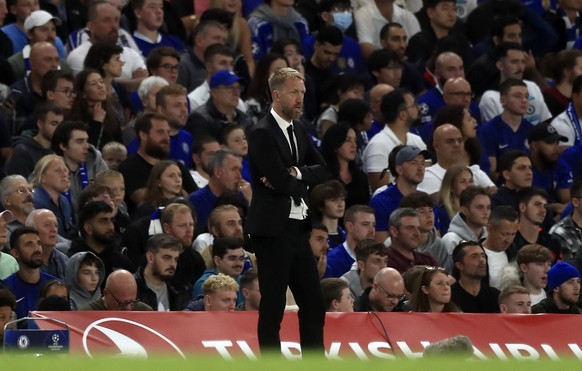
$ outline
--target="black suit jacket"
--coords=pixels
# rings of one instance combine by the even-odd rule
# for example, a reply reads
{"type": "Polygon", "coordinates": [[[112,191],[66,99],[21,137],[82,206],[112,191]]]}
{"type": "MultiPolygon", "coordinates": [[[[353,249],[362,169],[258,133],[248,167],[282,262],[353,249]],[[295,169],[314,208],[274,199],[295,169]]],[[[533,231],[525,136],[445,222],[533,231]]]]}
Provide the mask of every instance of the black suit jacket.
{"type": "Polygon", "coordinates": [[[321,155],[313,145],[305,129],[298,119],[294,121],[294,127],[297,143],[299,160],[297,167],[302,175],[302,180],[297,179],[289,174],[288,169],[293,165],[291,149],[287,140],[272,114],[270,113],[254,126],[249,136],[249,162],[254,188],[252,201],[247,215],[246,232],[252,235],[265,236],[274,236],[281,232],[289,215],[291,207],[291,197],[301,197],[308,203],[308,188],[323,182],[329,178],[327,167],[321,155]],[[266,178],[273,188],[266,187],[261,180],[262,176],[266,178]]]}

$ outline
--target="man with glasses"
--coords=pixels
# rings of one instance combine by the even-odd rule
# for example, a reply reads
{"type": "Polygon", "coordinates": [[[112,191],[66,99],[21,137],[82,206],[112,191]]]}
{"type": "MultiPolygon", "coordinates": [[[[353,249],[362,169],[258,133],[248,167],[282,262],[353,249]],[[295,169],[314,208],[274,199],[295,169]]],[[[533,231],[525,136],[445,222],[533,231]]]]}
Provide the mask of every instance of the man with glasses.
{"type": "Polygon", "coordinates": [[[190,131],[194,138],[198,138],[204,136],[210,136],[220,141],[220,134],[223,127],[229,124],[241,125],[245,129],[251,126],[251,120],[245,113],[238,109],[241,92],[241,78],[233,72],[229,70],[220,70],[212,75],[209,80],[210,97],[206,103],[192,112],[189,117],[186,126],[186,130],[190,131]]]}
{"type": "MultiPolygon", "coordinates": [[[[192,299],[196,300],[204,296],[203,287],[205,281],[210,277],[221,273],[231,277],[240,283],[240,277],[244,267],[245,261],[245,253],[242,245],[243,241],[237,238],[224,237],[215,239],[212,248],[212,256],[215,268],[207,269],[202,276],[195,284],[192,294],[192,299]]],[[[237,305],[243,302],[245,297],[238,295],[237,301],[237,305]]]]}
{"type": "Polygon", "coordinates": [[[150,76],[158,76],[164,78],[169,84],[173,84],[177,82],[179,69],[180,55],[175,49],[168,47],[159,47],[152,50],[146,60],[147,69],[150,76]]]}
{"type": "Polygon", "coordinates": [[[385,127],[371,139],[364,151],[364,170],[367,174],[369,183],[373,191],[385,185],[389,184],[394,175],[386,176],[382,173],[389,163],[388,159],[391,152],[397,145],[406,145],[415,146],[422,150],[426,150],[426,145],[418,135],[410,133],[410,129],[412,125],[418,118],[418,106],[413,95],[405,89],[397,89],[383,96],[381,106],[382,113],[384,116],[386,123],[385,127]]]}
{"type": "Polygon", "coordinates": [[[377,273],[371,286],[365,289],[362,295],[358,298],[354,304],[354,311],[359,312],[396,312],[401,311],[401,305],[404,299],[404,282],[400,273],[395,268],[383,268],[377,273]]]}
{"type": "Polygon", "coordinates": [[[89,303],[79,310],[101,310],[124,311],[153,311],[151,307],[137,299],[137,292],[138,290],[136,281],[133,275],[127,270],[120,269],[113,272],[108,276],[103,293],[101,298],[89,303]]]}
{"type": "Polygon", "coordinates": [[[453,249],[453,258],[454,266],[452,275],[457,280],[451,287],[451,301],[458,305],[463,312],[468,313],[499,313],[498,299],[500,292],[498,289],[483,284],[482,281],[487,275],[487,260],[485,251],[479,242],[463,240],[453,249]]]}
{"type": "Polygon", "coordinates": [[[6,225],[7,229],[7,239],[9,241],[10,233],[17,228],[24,226],[28,216],[34,209],[32,194],[33,190],[26,179],[20,175],[9,175],[0,181],[0,201],[4,209],[11,212],[12,216],[6,225]]]}

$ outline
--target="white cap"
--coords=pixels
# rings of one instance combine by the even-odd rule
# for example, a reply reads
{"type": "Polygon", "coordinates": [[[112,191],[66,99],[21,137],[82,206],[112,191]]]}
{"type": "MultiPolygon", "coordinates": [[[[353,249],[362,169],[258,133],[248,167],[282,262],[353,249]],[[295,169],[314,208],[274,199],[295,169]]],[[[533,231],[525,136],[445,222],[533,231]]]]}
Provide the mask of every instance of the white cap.
{"type": "Polygon", "coordinates": [[[32,28],[45,25],[47,23],[52,20],[55,24],[57,26],[61,25],[62,22],[59,18],[55,17],[51,14],[43,10],[38,10],[31,13],[26,19],[24,23],[24,27],[26,32],[30,31],[32,28]]]}

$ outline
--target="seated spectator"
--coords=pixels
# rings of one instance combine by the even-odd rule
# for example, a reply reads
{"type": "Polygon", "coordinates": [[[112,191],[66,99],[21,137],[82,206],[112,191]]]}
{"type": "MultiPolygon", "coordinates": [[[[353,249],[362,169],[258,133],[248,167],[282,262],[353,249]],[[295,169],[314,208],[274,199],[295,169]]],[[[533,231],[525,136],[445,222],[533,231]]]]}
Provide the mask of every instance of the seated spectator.
{"type": "Polygon", "coordinates": [[[187,311],[235,311],[237,300],[237,293],[239,289],[238,283],[231,277],[225,274],[219,273],[208,278],[202,286],[203,293],[203,297],[191,301],[186,308],[187,311]]]}
{"type": "Polygon", "coordinates": [[[46,282],[41,288],[39,295],[39,305],[40,301],[48,297],[58,297],[66,300],[68,304],[68,310],[72,310],[71,309],[69,290],[65,282],[60,280],[54,279],[55,280],[50,280],[46,282]]]}
{"type": "Polygon", "coordinates": [[[582,204],[580,201],[582,198],[582,181],[577,179],[573,184],[570,190],[571,192],[571,198],[572,212],[550,228],[549,233],[559,239],[561,247],[560,251],[561,251],[563,259],[568,261],[577,256],[578,251],[582,245],[582,235],[580,232],[580,225],[582,225],[582,204]]]}
{"type": "Polygon", "coordinates": [[[377,129],[373,127],[373,121],[374,117],[371,109],[367,102],[362,99],[348,99],[339,106],[338,117],[338,122],[347,124],[355,131],[356,145],[356,153],[355,162],[359,169],[363,169],[363,153],[370,139],[374,135],[368,134],[377,129]]]}
{"type": "Polygon", "coordinates": [[[208,184],[210,176],[206,171],[207,164],[211,156],[221,148],[217,139],[207,136],[198,138],[194,142],[192,150],[192,161],[194,165],[194,169],[190,170],[190,174],[200,189],[205,187],[208,184]]]}
{"type": "Polygon", "coordinates": [[[458,308],[451,300],[451,291],[448,273],[443,268],[437,267],[425,267],[425,270],[420,279],[418,290],[413,294],[412,301],[412,311],[417,312],[434,312],[438,313],[451,312],[460,312],[458,308]]]}
{"type": "Polygon", "coordinates": [[[361,296],[364,290],[372,285],[375,277],[379,270],[387,267],[388,257],[388,248],[382,243],[378,243],[373,240],[364,240],[355,247],[356,261],[350,270],[341,277],[348,282],[351,296],[354,300],[361,296]]]}
{"type": "Polygon", "coordinates": [[[350,294],[348,283],[344,280],[337,278],[324,278],[320,283],[326,309],[327,312],[354,312],[353,308],[354,300],[350,294]]]}
{"type": "MultiPolygon", "coordinates": [[[[19,267],[18,263],[15,258],[8,254],[0,251],[0,280],[2,280],[14,273],[18,271],[19,267]]],[[[8,241],[7,235],[8,233],[7,224],[12,218],[12,213],[7,210],[0,213],[0,250],[4,250],[5,246],[8,241]]]]}
{"type": "Polygon", "coordinates": [[[382,268],[375,276],[372,285],[365,289],[361,295],[354,304],[354,311],[359,312],[399,312],[404,298],[404,283],[401,274],[396,270],[392,268],[382,268]]]}
{"type": "Polygon", "coordinates": [[[317,130],[320,137],[324,136],[326,131],[332,126],[338,123],[338,111],[342,103],[349,99],[358,99],[362,100],[364,96],[364,85],[361,79],[354,74],[349,72],[338,76],[330,85],[332,93],[327,95],[322,101],[324,109],[315,121],[317,130]]]}
{"type": "Polygon", "coordinates": [[[13,314],[16,307],[16,299],[13,293],[7,288],[4,287],[0,289],[0,341],[4,342],[3,341],[4,333],[6,324],[14,319],[13,314]]]}
{"type": "Polygon", "coordinates": [[[441,236],[443,236],[448,232],[451,221],[460,210],[460,195],[466,188],[473,185],[473,177],[471,169],[463,165],[452,165],[446,172],[443,178],[440,190],[438,194],[439,198],[438,203],[438,212],[439,228],[441,236]]]}
{"type": "Polygon", "coordinates": [[[532,302],[529,291],[525,287],[516,285],[504,287],[501,292],[498,300],[500,312],[507,314],[530,314],[532,302]]]}
{"type": "MultiPolygon", "coordinates": [[[[157,94],[162,88],[170,84],[165,79],[159,76],[150,76],[141,81],[137,91],[131,93],[132,105],[133,109],[136,114],[145,114],[157,112],[157,94]]],[[[123,142],[126,147],[130,146],[136,137],[135,125],[137,118],[126,123],[122,128],[122,134],[123,142]]]]}
{"type": "Polygon", "coordinates": [[[372,52],[367,62],[369,71],[375,79],[376,84],[387,84],[394,88],[400,87],[401,85],[403,74],[403,67],[402,60],[396,52],[389,49],[380,49],[372,52]]]}
{"type": "Polygon", "coordinates": [[[577,4],[566,0],[557,0],[548,10],[544,9],[543,16],[544,20],[552,27],[558,36],[558,40],[555,45],[555,50],[571,49],[580,35],[580,25],[582,21],[580,14],[580,9],[577,4]]]}
{"type": "Polygon", "coordinates": [[[331,180],[324,183],[319,184],[312,189],[310,194],[312,215],[313,220],[324,224],[328,228],[329,242],[329,246],[334,247],[343,243],[346,239],[346,234],[344,230],[339,224],[339,220],[343,218],[345,210],[345,202],[346,192],[342,184],[337,180],[331,180]]]}
{"type": "Polygon", "coordinates": [[[71,202],[62,194],[70,190],[69,171],[62,157],[55,155],[46,155],[38,161],[35,167],[31,184],[35,190],[32,196],[35,208],[39,209],[43,208],[51,210],[57,216],[58,224],[58,233],[62,236],[66,236],[75,233],[73,214],[73,210],[71,202]]]}
{"type": "MultiPolygon", "coordinates": [[[[125,192],[125,188],[123,175],[119,172],[115,170],[109,169],[98,173],[95,177],[94,181],[96,185],[108,187],[107,188],[109,191],[110,196],[115,208],[118,210],[118,214],[120,213],[124,214],[128,216],[127,207],[124,202],[125,192]]],[[[126,231],[119,231],[123,233],[126,231]]]]}
{"type": "Polygon", "coordinates": [[[171,47],[181,52],[185,49],[182,40],[176,36],[159,32],[164,22],[164,11],[163,0],[131,0],[131,6],[137,20],[137,26],[132,36],[139,48],[144,58],[147,58],[153,49],[159,47],[171,47]]]}
{"type": "Polygon", "coordinates": [[[499,313],[498,298],[500,293],[498,289],[484,285],[482,282],[483,278],[487,276],[487,261],[485,253],[479,242],[473,241],[463,241],[454,247],[452,256],[454,264],[453,277],[457,280],[451,287],[452,294],[451,299],[464,313],[499,313]]]}
{"type": "MultiPolygon", "coordinates": [[[[9,233],[18,227],[23,226],[30,212],[34,210],[33,197],[34,190],[26,179],[20,175],[8,175],[0,181],[0,202],[5,211],[9,211],[9,213],[1,214],[0,222],[2,219],[8,223],[4,226],[7,227],[6,240],[9,240],[9,233]]],[[[7,243],[4,241],[0,246],[7,243]]]]}
{"type": "Polygon", "coordinates": [[[79,199],[79,204],[82,209],[87,203],[95,201],[102,201],[108,204],[113,209],[114,221],[113,219],[116,235],[116,239],[120,239],[125,232],[130,223],[130,219],[125,208],[119,209],[119,206],[123,206],[114,201],[110,188],[104,185],[95,183],[92,183],[83,190],[79,199]]]}
{"type": "Polygon", "coordinates": [[[314,257],[315,258],[318,271],[320,278],[322,278],[327,268],[327,254],[329,249],[328,238],[328,232],[327,228],[324,224],[320,223],[316,223],[312,225],[312,229],[310,235],[309,243],[314,257]]]}
{"type": "Polygon", "coordinates": [[[507,152],[499,158],[498,167],[499,177],[501,184],[498,188],[496,193],[491,196],[492,207],[507,205],[517,208],[518,204],[518,192],[532,186],[533,174],[531,161],[526,152],[515,150],[507,152]]]}
{"type": "Polygon", "coordinates": [[[552,265],[553,259],[549,249],[539,244],[531,244],[522,247],[517,254],[516,261],[519,274],[519,283],[525,287],[530,293],[532,306],[537,304],[547,297],[546,291],[548,280],[548,272],[552,265]]]}
{"type": "Polygon", "coordinates": [[[126,159],[128,154],[127,149],[122,143],[116,142],[109,142],[103,146],[102,151],[103,160],[106,162],[108,169],[112,170],[117,171],[120,163],[126,159]]]}
{"type": "Polygon", "coordinates": [[[102,294],[101,287],[105,280],[105,272],[103,262],[94,254],[90,252],[80,252],[73,255],[67,263],[67,271],[65,281],[70,292],[70,301],[72,310],[78,310],[91,302],[95,301],[100,299],[102,294]]]}
{"type": "Polygon", "coordinates": [[[557,262],[548,272],[548,290],[549,296],[531,308],[532,313],[576,314],[582,314],[582,309],[577,304],[579,299],[580,283],[580,274],[576,268],[565,262],[557,262]]]}
{"type": "MultiPolygon", "coordinates": [[[[548,56],[547,68],[549,75],[553,78],[555,86],[542,88],[543,97],[553,118],[552,124],[558,127],[556,124],[557,116],[561,116],[559,122],[568,123],[569,116],[564,114],[572,98],[574,93],[580,93],[580,89],[582,81],[578,81],[576,92],[574,92],[574,82],[580,74],[580,69],[582,65],[582,51],[573,49],[566,49],[559,52],[554,56],[548,56]]],[[[562,131],[558,128],[561,133],[562,131]]]]}
{"type": "Polygon", "coordinates": [[[107,276],[106,283],[101,298],[95,300],[90,302],[78,310],[91,310],[134,311],[152,311],[152,308],[146,304],[141,302],[137,297],[137,284],[134,277],[129,271],[122,269],[118,269],[107,276]]]}
{"type": "MultiPolygon", "coordinates": [[[[568,100],[564,108],[563,112],[556,114],[551,124],[561,136],[562,136],[566,139],[560,142],[560,149],[563,150],[573,146],[580,147],[582,144],[582,128],[579,117],[580,117],[579,113],[582,114],[582,77],[578,77],[574,79],[571,88],[571,101],[568,100]]],[[[582,51],[580,57],[582,61],[582,51]]]]}
{"type": "Polygon", "coordinates": [[[220,140],[219,142],[223,148],[227,149],[242,157],[242,167],[241,176],[246,182],[251,182],[251,175],[249,165],[247,158],[248,152],[248,143],[244,129],[242,126],[233,124],[228,124],[222,128],[220,135],[220,140]]]}
{"type": "Polygon", "coordinates": [[[237,305],[235,310],[240,311],[251,311],[258,312],[261,296],[258,280],[258,275],[256,271],[251,269],[247,271],[241,276],[240,285],[240,293],[244,299],[243,303],[237,305]]]}
{"type": "MultiPolygon", "coordinates": [[[[150,77],[160,77],[167,81],[169,84],[173,84],[177,83],[180,58],[180,53],[172,47],[159,47],[153,49],[148,56],[146,60],[146,66],[150,77]]],[[[136,109],[135,101],[132,99],[134,109],[136,109]]],[[[143,98],[141,102],[144,102],[143,98]]]]}

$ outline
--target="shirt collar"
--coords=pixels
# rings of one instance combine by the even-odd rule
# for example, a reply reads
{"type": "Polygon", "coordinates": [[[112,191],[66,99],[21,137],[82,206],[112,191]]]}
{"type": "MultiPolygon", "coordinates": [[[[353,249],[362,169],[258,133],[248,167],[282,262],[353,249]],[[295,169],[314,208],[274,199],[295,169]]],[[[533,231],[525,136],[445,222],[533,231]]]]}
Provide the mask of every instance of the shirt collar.
{"type": "Polygon", "coordinates": [[[287,127],[292,126],[292,121],[290,122],[287,121],[278,114],[274,109],[275,108],[271,108],[270,112],[273,116],[278,125],[281,129],[281,130],[286,131],[287,127]]]}

